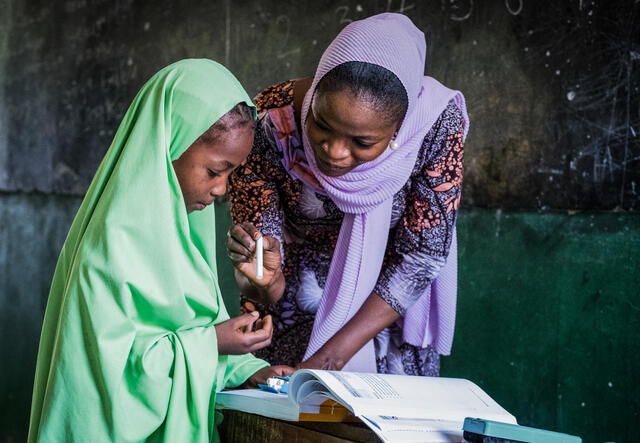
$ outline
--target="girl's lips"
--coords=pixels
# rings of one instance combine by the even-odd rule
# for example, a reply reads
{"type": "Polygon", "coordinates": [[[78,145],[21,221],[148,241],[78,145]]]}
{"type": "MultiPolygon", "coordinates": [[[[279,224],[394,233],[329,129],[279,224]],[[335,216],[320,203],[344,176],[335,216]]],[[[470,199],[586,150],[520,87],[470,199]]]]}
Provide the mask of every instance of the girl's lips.
{"type": "Polygon", "coordinates": [[[194,206],[195,210],[203,210],[207,205],[201,202],[197,202],[194,206]]]}

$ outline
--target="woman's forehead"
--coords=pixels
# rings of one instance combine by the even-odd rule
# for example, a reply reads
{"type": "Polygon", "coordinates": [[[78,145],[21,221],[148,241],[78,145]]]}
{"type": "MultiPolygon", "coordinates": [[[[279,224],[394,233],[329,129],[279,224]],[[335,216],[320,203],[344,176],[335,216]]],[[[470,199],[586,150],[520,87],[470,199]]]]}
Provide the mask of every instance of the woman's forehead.
{"type": "Polygon", "coordinates": [[[368,133],[375,135],[386,132],[389,127],[394,125],[389,123],[383,114],[374,108],[370,101],[366,97],[357,95],[348,90],[319,93],[314,94],[314,98],[311,108],[314,117],[324,123],[329,125],[333,129],[343,132],[356,133],[360,136],[363,134],[368,133]]]}

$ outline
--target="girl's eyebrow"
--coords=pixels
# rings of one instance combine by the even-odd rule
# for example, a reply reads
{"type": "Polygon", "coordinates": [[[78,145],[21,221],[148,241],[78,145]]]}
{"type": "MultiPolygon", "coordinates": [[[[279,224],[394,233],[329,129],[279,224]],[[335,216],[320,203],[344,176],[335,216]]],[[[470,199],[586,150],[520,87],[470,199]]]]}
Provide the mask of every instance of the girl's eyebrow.
{"type": "Polygon", "coordinates": [[[237,167],[228,161],[214,161],[213,164],[215,168],[215,169],[222,170],[232,169],[237,167]]]}

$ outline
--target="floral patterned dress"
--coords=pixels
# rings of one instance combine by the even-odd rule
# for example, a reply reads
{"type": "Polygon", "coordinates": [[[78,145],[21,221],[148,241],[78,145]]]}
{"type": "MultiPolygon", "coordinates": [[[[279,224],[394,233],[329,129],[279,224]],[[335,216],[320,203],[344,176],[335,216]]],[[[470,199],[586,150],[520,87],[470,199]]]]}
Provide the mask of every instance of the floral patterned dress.
{"type": "MultiPolygon", "coordinates": [[[[229,193],[233,223],[251,222],[265,234],[280,239],[283,255],[283,269],[286,285],[283,296],[276,304],[268,306],[257,305],[246,299],[241,300],[245,307],[273,316],[274,331],[271,345],[254,354],[274,364],[296,365],[302,361],[311,334],[316,309],[324,287],[344,214],[329,198],[290,176],[283,164],[283,155],[277,145],[278,128],[267,111],[292,107],[294,80],[265,89],[255,100],[259,117],[253,148],[245,163],[231,175],[229,193]]],[[[384,261],[374,291],[402,316],[425,291],[446,261],[453,233],[460,198],[463,167],[463,115],[452,100],[425,137],[409,180],[394,197],[390,232],[384,261]]],[[[375,336],[374,342],[378,372],[435,376],[439,375],[439,354],[431,347],[419,348],[402,341],[402,318],[375,336]]],[[[286,127],[293,128],[293,140],[302,140],[291,110],[278,116],[291,115],[286,127]]]]}

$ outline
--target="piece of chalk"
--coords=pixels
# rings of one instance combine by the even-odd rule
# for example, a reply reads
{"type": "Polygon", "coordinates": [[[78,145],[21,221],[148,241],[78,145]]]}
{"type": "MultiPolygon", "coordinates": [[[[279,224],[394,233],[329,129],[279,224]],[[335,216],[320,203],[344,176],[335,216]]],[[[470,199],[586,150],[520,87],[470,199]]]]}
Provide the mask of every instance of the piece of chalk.
{"type": "Polygon", "coordinates": [[[261,235],[256,242],[256,278],[259,280],[263,278],[263,238],[261,235]]]}

